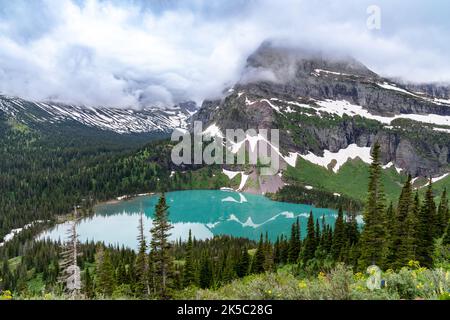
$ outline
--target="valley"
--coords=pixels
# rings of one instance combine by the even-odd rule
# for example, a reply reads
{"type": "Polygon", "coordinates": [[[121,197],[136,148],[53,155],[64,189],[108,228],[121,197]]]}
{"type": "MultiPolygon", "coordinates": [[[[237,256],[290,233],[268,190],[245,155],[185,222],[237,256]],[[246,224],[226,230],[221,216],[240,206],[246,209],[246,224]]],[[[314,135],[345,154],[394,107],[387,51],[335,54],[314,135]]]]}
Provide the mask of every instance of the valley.
{"type": "MultiPolygon", "coordinates": [[[[0,95],[0,255],[3,261],[2,280],[22,298],[34,297],[46,290],[57,296],[65,294],[58,287],[59,263],[67,230],[74,232],[84,257],[80,259],[86,297],[149,298],[141,287],[146,278],[142,261],[150,260],[149,247],[154,246],[155,228],[167,228],[163,236],[174,247],[164,258],[172,261],[171,296],[192,297],[187,291],[192,285],[202,297],[236,295],[222,292],[231,283],[248,291],[240,281],[278,280],[277,271],[284,272],[286,278],[303,277],[301,281],[310,281],[319,272],[345,272],[341,262],[361,272],[374,260],[386,270],[391,268],[399,272],[412,261],[428,268],[447,266],[446,245],[448,210],[446,191],[449,187],[450,108],[448,91],[430,85],[422,90],[379,76],[354,59],[332,58],[264,43],[248,60],[242,76],[260,69],[272,73],[276,80],[238,81],[217,100],[205,100],[200,107],[191,102],[163,107],[148,106],[137,109],[76,106],[54,102],[38,102],[0,95]],[[224,137],[227,129],[278,129],[280,133],[279,147],[269,143],[269,149],[281,161],[279,170],[274,176],[262,176],[262,164],[175,164],[170,157],[175,144],[168,138],[176,128],[192,134],[194,120],[202,122],[204,138],[224,137]],[[393,250],[396,245],[406,248],[400,253],[393,250]],[[59,225],[62,215],[68,220],[59,225]]],[[[243,148],[253,148],[264,137],[247,135],[243,141],[233,141],[228,152],[235,155],[243,148]]],[[[165,299],[167,292],[151,296],[165,299]]]]}

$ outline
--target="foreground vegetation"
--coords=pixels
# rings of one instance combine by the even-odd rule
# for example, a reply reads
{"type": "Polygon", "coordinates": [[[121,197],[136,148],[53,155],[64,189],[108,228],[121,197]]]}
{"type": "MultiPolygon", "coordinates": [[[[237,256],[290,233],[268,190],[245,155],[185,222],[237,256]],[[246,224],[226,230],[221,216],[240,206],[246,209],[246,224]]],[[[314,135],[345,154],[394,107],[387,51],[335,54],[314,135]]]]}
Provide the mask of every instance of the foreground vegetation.
{"type": "MultiPolygon", "coordinates": [[[[94,243],[72,245],[34,240],[35,234],[42,226],[26,230],[0,248],[0,287],[2,299],[227,299],[441,299],[448,298],[450,249],[449,212],[446,188],[437,193],[431,182],[422,192],[415,191],[410,177],[402,177],[403,188],[393,191],[397,177],[387,181],[379,159],[379,146],[374,146],[372,166],[357,169],[367,170],[364,180],[368,186],[363,207],[361,181],[352,185],[352,176],[342,168],[349,195],[355,187],[356,202],[352,197],[343,195],[335,204],[341,209],[334,225],[326,225],[322,219],[314,220],[312,213],[308,221],[306,234],[301,234],[298,220],[293,223],[290,237],[280,237],[273,243],[263,234],[258,242],[222,236],[206,241],[197,241],[192,235],[186,243],[167,241],[170,231],[169,210],[162,196],[156,210],[155,223],[151,233],[151,241],[146,241],[148,230],[140,229],[138,253],[125,248],[109,247],[94,243]],[[374,274],[367,274],[367,268],[375,263],[382,271],[373,282],[377,288],[370,290],[366,285],[369,277],[373,280],[374,274]],[[69,288],[67,278],[68,271],[79,268],[80,286],[69,288]],[[62,261],[75,246],[80,254],[69,269],[62,261]],[[363,208],[365,226],[358,227],[355,212],[363,208]]],[[[30,129],[9,125],[0,128],[5,135],[0,150],[6,174],[1,176],[0,221],[0,237],[13,227],[20,227],[34,219],[54,219],[55,215],[69,212],[73,203],[82,203],[82,211],[88,211],[95,202],[122,194],[179,189],[212,188],[236,184],[213,167],[186,168],[186,173],[178,172],[170,178],[172,169],[169,159],[170,145],[163,141],[128,152],[111,149],[107,146],[99,154],[98,143],[89,144],[80,152],[80,140],[73,140],[73,149],[60,149],[61,144],[49,136],[43,140],[30,129]],[[35,170],[29,170],[30,163],[35,170]]],[[[308,197],[315,203],[325,201],[330,204],[337,199],[330,193],[335,190],[333,178],[325,177],[321,180],[328,191],[311,194],[294,185],[273,196],[286,201],[302,201],[308,197]]],[[[287,176],[297,174],[288,170],[287,176]]]]}
{"type": "Polygon", "coordinates": [[[343,264],[339,264],[328,272],[320,272],[315,276],[306,276],[299,271],[297,266],[287,266],[275,272],[249,276],[231,283],[218,289],[197,290],[193,288],[180,291],[177,297],[181,299],[232,300],[357,300],[387,300],[410,299],[445,300],[450,300],[450,272],[442,268],[436,269],[421,268],[417,262],[411,261],[409,265],[396,272],[390,269],[380,275],[384,285],[380,288],[372,290],[368,288],[367,283],[372,275],[363,273],[354,273],[351,268],[343,264]]]}

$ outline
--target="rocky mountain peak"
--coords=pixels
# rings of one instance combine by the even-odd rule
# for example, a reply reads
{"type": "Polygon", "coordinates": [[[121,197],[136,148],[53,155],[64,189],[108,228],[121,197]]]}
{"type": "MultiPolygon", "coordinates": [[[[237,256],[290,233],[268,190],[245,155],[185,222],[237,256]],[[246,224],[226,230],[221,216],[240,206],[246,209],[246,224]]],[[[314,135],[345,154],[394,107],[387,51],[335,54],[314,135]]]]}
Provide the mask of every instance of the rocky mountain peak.
{"type": "Polygon", "coordinates": [[[268,81],[285,83],[309,77],[319,72],[328,72],[332,74],[337,74],[370,78],[378,78],[378,75],[370,70],[363,64],[350,56],[337,54],[335,53],[297,47],[286,46],[266,41],[247,59],[247,64],[243,74],[241,82],[248,83],[262,81],[268,81]]]}

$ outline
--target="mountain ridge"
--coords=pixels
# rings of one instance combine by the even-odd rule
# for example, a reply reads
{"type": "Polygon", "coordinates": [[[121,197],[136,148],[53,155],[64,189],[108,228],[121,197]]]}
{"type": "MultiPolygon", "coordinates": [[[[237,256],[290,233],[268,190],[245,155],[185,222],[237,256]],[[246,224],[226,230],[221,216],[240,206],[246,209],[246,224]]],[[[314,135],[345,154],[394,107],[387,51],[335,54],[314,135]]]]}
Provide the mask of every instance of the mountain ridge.
{"type": "Polygon", "coordinates": [[[192,102],[181,103],[172,107],[160,108],[162,107],[147,107],[140,110],[102,107],[94,107],[80,106],[51,102],[38,102],[30,101],[16,97],[0,95],[0,110],[8,116],[25,124],[34,125],[39,123],[49,125],[71,121],[90,127],[122,134],[145,133],[169,133],[175,128],[187,128],[188,119],[195,113],[196,108],[196,104],[192,102]]]}
{"type": "Polygon", "coordinates": [[[415,176],[436,176],[448,172],[448,165],[450,142],[450,100],[446,100],[444,95],[436,96],[410,91],[407,86],[379,76],[352,58],[341,60],[326,60],[324,54],[317,57],[305,55],[301,50],[296,53],[294,49],[278,48],[264,43],[249,59],[246,70],[256,70],[265,75],[272,73],[276,78],[264,77],[240,82],[230,89],[227,96],[220,100],[205,101],[192,120],[203,121],[204,126],[215,124],[221,129],[265,129],[280,128],[281,148],[285,153],[312,154],[322,156],[325,150],[334,153],[355,144],[360,148],[371,147],[377,141],[382,145],[382,164],[392,163],[397,167],[415,176]],[[289,76],[279,81],[277,75],[289,73],[289,76]]]}

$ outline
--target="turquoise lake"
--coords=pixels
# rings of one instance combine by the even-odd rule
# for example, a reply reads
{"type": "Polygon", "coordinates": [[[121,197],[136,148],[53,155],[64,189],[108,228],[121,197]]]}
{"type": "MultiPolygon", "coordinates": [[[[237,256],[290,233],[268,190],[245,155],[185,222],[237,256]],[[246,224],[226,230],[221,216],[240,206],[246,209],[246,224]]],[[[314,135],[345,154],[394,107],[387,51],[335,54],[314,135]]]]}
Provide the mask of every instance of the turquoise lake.
{"type": "MultiPolygon", "coordinates": [[[[197,239],[204,239],[223,234],[258,240],[261,233],[268,233],[270,239],[275,240],[277,236],[283,234],[289,236],[292,223],[294,223],[297,217],[300,218],[302,238],[305,234],[307,218],[311,209],[315,218],[321,219],[323,215],[327,224],[334,224],[337,213],[334,209],[318,208],[308,205],[279,202],[273,201],[263,196],[230,191],[212,190],[198,190],[194,191],[187,191],[171,192],[166,194],[167,202],[169,206],[169,217],[174,226],[171,239],[186,239],[190,228],[197,239]]],[[[137,248],[137,231],[141,207],[145,213],[145,229],[149,238],[155,206],[160,196],[154,196],[144,196],[117,203],[100,205],[95,208],[95,215],[80,221],[77,229],[81,242],[93,240],[133,248],[137,248]]],[[[39,236],[56,240],[64,240],[68,224],[61,224],[39,236]]]]}

